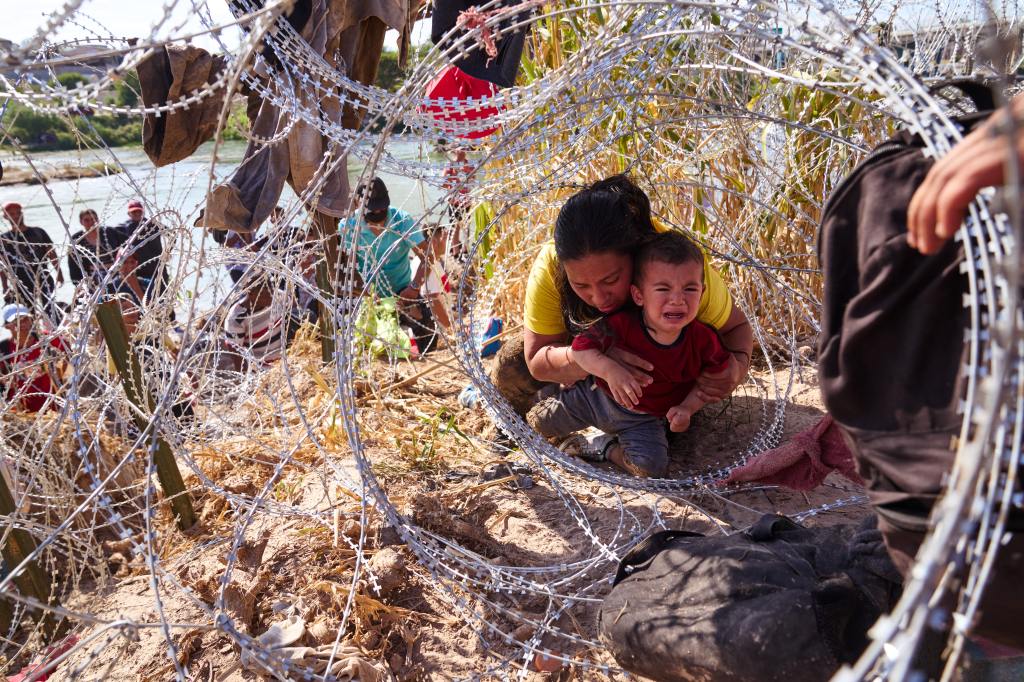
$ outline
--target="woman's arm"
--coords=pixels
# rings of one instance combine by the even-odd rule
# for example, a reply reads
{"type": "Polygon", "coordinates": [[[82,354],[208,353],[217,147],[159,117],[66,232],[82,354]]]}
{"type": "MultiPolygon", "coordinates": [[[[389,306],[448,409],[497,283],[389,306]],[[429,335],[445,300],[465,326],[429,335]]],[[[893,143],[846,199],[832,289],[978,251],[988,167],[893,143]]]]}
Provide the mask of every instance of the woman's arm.
{"type": "Polygon", "coordinates": [[[715,374],[702,374],[697,381],[697,389],[698,397],[705,402],[714,402],[728,397],[743,380],[749,370],[754,339],[752,328],[744,313],[733,303],[729,318],[719,331],[723,346],[732,354],[729,366],[725,371],[715,374]]]}
{"type": "Polygon", "coordinates": [[[571,346],[566,345],[566,334],[546,335],[538,334],[525,327],[524,332],[524,352],[528,368],[532,376],[539,381],[555,382],[563,384],[572,384],[588,376],[587,372],[578,366],[574,361],[571,346]]]}
{"type": "MultiPolygon", "coordinates": [[[[524,352],[528,368],[532,376],[539,381],[556,382],[566,385],[574,383],[589,376],[589,372],[578,365],[576,355],[567,341],[567,334],[543,335],[524,328],[524,352]]],[[[634,354],[614,347],[604,355],[625,368],[642,387],[649,385],[653,380],[649,373],[654,365],[634,354]]]]}
{"type": "Polygon", "coordinates": [[[430,242],[425,241],[413,246],[413,251],[416,255],[418,259],[418,265],[411,282],[409,286],[417,291],[417,297],[432,264],[433,251],[430,247],[430,242]]]}

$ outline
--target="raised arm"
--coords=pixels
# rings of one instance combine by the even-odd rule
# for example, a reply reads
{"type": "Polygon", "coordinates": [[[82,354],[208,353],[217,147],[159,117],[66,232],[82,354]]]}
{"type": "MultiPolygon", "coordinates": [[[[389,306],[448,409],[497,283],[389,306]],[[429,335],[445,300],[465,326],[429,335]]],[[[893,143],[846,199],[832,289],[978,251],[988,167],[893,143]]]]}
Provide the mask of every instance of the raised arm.
{"type": "Polygon", "coordinates": [[[1016,96],[1009,105],[993,114],[987,121],[964,138],[944,157],[936,162],[914,194],[908,208],[908,244],[925,255],[935,253],[960,228],[970,203],[982,188],[1004,184],[1007,164],[1015,153],[1017,164],[1024,164],[1024,93],[1016,96]],[[1008,128],[1007,123],[1011,116],[1015,118],[1016,138],[1011,142],[1007,133],[999,130],[1008,128]]]}

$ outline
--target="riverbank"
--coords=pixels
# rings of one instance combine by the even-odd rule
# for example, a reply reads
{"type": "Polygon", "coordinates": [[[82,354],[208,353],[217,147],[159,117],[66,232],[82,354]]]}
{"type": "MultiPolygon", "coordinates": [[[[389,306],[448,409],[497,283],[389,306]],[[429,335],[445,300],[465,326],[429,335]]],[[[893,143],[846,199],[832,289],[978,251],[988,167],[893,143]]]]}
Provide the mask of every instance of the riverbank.
{"type": "Polygon", "coordinates": [[[109,165],[101,161],[83,165],[68,164],[53,166],[42,166],[35,168],[24,166],[12,166],[4,165],[2,177],[0,177],[0,187],[23,185],[35,185],[53,181],[78,180],[89,178],[105,177],[122,173],[123,169],[119,166],[109,165]]]}
{"type": "MultiPolygon", "coordinates": [[[[204,250],[202,235],[191,226],[205,202],[212,175],[213,184],[225,180],[243,160],[246,144],[230,140],[219,145],[217,165],[211,165],[213,144],[205,143],[188,159],[156,169],[140,145],[61,152],[32,152],[32,165],[44,175],[65,168],[81,170],[109,168],[121,171],[107,173],[91,171],[38,184],[0,182],[0,205],[12,200],[21,204],[28,224],[44,229],[54,243],[63,267],[70,233],[78,228],[77,214],[86,207],[97,211],[101,224],[118,224],[127,219],[126,206],[133,198],[146,197],[149,214],[156,216],[167,229],[164,241],[170,252],[169,271],[182,286],[176,312],[184,316],[195,298],[200,310],[211,308],[221,301],[231,283],[221,262],[211,259],[216,253],[209,241],[204,250]]],[[[381,170],[377,172],[388,185],[393,205],[419,217],[437,205],[439,190],[423,182],[392,172],[381,170]]],[[[401,162],[417,163],[433,149],[424,149],[420,144],[396,138],[388,143],[388,156],[401,162]]],[[[7,176],[11,169],[28,167],[22,156],[0,147],[0,160],[7,176]]],[[[356,154],[349,155],[349,174],[353,183],[363,170],[363,160],[356,154]]],[[[58,301],[71,302],[74,290],[69,278],[57,290],[58,301]]],[[[287,185],[278,201],[282,206],[293,205],[297,198],[287,185]]],[[[294,222],[301,223],[305,215],[302,211],[294,222]]]]}

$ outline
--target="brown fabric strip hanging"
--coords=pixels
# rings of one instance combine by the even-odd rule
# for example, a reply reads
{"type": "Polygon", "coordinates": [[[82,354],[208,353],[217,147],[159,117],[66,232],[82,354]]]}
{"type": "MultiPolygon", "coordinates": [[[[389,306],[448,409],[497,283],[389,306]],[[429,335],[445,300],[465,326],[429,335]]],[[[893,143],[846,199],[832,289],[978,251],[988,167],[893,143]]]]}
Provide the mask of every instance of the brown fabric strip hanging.
{"type": "MultiPolygon", "coordinates": [[[[157,50],[149,57],[140,63],[137,69],[143,103],[148,107],[174,101],[199,91],[214,82],[224,67],[224,58],[211,55],[203,49],[191,46],[167,46],[157,50]]],[[[202,144],[213,137],[223,103],[223,92],[219,91],[214,95],[191,105],[187,108],[158,116],[146,114],[143,125],[143,148],[155,166],[162,167],[189,157],[202,144]]]]}

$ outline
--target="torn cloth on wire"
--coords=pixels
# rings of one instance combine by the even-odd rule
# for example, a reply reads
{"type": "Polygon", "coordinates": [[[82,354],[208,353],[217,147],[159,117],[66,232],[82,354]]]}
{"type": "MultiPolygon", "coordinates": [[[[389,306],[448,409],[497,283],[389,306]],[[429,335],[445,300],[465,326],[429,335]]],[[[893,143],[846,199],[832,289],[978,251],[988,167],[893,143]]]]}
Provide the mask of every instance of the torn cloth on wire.
{"type": "MultiPolygon", "coordinates": [[[[227,181],[215,187],[208,200],[203,221],[208,228],[251,233],[267,220],[287,181],[307,205],[328,216],[341,217],[348,213],[349,191],[346,157],[338,142],[320,129],[359,128],[367,108],[330,77],[321,78],[310,65],[294,58],[289,60],[267,59],[256,66],[257,76],[284,106],[279,106],[267,99],[252,98],[250,138],[243,161],[227,181]]],[[[367,85],[375,80],[386,29],[400,30],[407,44],[410,19],[420,0],[311,0],[308,20],[278,26],[278,31],[297,29],[315,59],[322,59],[327,73],[338,73],[367,85]]],[[[185,117],[146,117],[154,133],[146,150],[159,166],[185,158],[214,133],[222,102],[209,97],[187,109],[185,117]]],[[[211,79],[222,64],[199,48],[188,47],[184,67],[170,68],[158,57],[138,71],[148,105],[164,103],[167,93],[187,92],[204,78],[211,79]]],[[[280,48],[268,43],[270,51],[280,48]]]]}
{"type": "MultiPolygon", "coordinates": [[[[224,66],[224,58],[210,55],[207,51],[197,47],[171,45],[154,49],[153,53],[139,63],[137,68],[142,101],[148,107],[157,106],[197,94],[216,81],[224,66]]],[[[180,109],[158,116],[146,114],[143,124],[143,149],[157,168],[188,158],[202,144],[211,138],[215,132],[223,104],[223,88],[184,109],[180,109]]]]}

